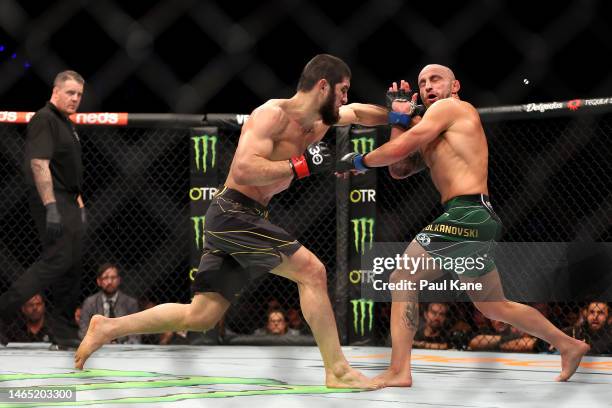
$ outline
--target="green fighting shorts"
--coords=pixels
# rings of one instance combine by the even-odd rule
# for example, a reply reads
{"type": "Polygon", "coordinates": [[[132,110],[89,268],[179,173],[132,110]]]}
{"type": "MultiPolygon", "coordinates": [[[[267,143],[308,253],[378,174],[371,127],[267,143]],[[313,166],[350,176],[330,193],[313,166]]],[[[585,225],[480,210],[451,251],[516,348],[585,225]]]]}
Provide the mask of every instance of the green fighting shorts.
{"type": "Polygon", "coordinates": [[[494,269],[495,265],[494,255],[495,243],[501,235],[502,225],[500,220],[493,210],[488,197],[482,194],[456,196],[444,204],[444,213],[421,231],[415,239],[435,260],[435,264],[441,266],[444,270],[453,272],[459,275],[469,277],[477,277],[482,276],[494,269]]]}

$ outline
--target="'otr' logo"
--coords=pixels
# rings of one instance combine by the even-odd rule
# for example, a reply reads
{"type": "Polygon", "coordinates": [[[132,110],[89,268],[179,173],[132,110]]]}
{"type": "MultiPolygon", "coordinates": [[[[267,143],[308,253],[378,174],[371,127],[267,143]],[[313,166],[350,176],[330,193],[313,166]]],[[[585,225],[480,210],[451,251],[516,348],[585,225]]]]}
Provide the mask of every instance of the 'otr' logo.
{"type": "Polygon", "coordinates": [[[372,331],[373,321],[373,311],[374,301],[369,299],[355,299],[350,301],[353,307],[353,314],[354,330],[355,334],[360,336],[364,336],[366,332],[366,320],[367,322],[367,328],[368,333],[372,331]]]}
{"type": "Polygon", "coordinates": [[[351,141],[353,144],[353,151],[362,154],[362,155],[371,151],[374,150],[374,145],[375,141],[373,137],[361,137],[357,138],[352,138],[351,141]]]}
{"type": "Polygon", "coordinates": [[[373,249],[372,248],[374,233],[374,226],[375,220],[372,218],[364,218],[351,219],[351,222],[353,225],[354,243],[356,252],[363,254],[365,253],[366,243],[367,241],[369,244],[369,249],[373,249]]]}
{"type": "Polygon", "coordinates": [[[195,166],[197,170],[206,173],[209,163],[211,168],[216,167],[216,151],[217,137],[215,136],[204,135],[200,136],[190,137],[193,143],[195,166]]]}
{"type": "Polygon", "coordinates": [[[203,248],[204,242],[205,216],[198,216],[194,217],[190,217],[193,224],[194,232],[194,240],[196,248],[201,249],[203,248]]]}

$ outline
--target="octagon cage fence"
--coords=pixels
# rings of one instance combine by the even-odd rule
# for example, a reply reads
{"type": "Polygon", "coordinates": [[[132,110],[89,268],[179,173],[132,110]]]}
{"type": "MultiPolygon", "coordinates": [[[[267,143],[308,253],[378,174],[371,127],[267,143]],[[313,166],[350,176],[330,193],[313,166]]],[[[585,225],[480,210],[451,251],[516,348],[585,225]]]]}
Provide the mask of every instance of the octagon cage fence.
{"type": "MultiPolygon", "coordinates": [[[[190,285],[202,245],[203,214],[214,193],[226,178],[240,132],[247,115],[231,114],[186,115],[97,113],[74,116],[82,143],[85,169],[84,198],[90,214],[84,249],[81,301],[97,291],[96,270],[101,263],[112,262],[120,265],[123,291],[138,299],[142,308],[164,302],[190,302],[190,285]]],[[[533,243],[535,248],[551,243],[573,243],[588,249],[586,256],[566,263],[571,271],[563,297],[539,298],[513,289],[512,282],[528,276],[501,274],[508,297],[533,304],[560,327],[576,327],[584,322],[590,301],[610,302],[610,261],[603,272],[588,259],[610,255],[592,248],[605,248],[612,238],[612,143],[612,98],[479,108],[489,145],[489,180],[491,203],[505,225],[502,243],[533,243]],[[585,281],[597,282],[598,292],[578,284],[585,281]]],[[[362,276],[357,257],[374,243],[407,242],[442,212],[438,194],[426,171],[404,180],[393,180],[386,169],[380,169],[345,181],[328,173],[293,182],[288,190],[277,195],[270,204],[270,220],[283,227],[321,259],[327,270],[328,290],[343,344],[389,345],[389,303],[364,299],[358,291],[362,276]]],[[[206,334],[196,333],[189,342],[195,344],[315,344],[301,315],[297,284],[269,273],[249,286],[216,329],[206,334]],[[257,336],[252,333],[265,326],[268,309],[284,309],[291,327],[301,330],[301,336],[257,336]]],[[[39,256],[40,246],[28,208],[22,171],[25,128],[31,112],[0,112],[0,264],[0,292],[4,291],[39,256]]],[[[469,337],[482,327],[472,304],[459,298],[448,302],[442,328],[450,346],[466,350],[469,337]]],[[[339,156],[351,150],[366,152],[388,140],[389,127],[363,128],[332,127],[324,139],[339,156]]],[[[53,308],[53,294],[44,294],[47,308],[53,308]]]]}

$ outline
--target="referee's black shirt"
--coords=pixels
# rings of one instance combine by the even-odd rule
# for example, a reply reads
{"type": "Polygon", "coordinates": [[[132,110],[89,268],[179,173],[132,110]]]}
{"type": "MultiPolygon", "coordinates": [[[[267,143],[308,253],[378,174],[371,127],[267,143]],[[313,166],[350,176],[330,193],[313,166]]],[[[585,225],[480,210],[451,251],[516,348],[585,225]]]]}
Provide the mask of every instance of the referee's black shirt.
{"type": "Polygon", "coordinates": [[[80,194],[82,190],[83,176],[82,153],[80,140],[72,122],[57,109],[51,102],[47,102],[45,106],[41,109],[31,118],[26,131],[24,170],[27,184],[31,186],[35,186],[30,163],[32,159],[50,159],[50,170],[52,175],[54,190],[61,190],[71,193],[80,194]]]}

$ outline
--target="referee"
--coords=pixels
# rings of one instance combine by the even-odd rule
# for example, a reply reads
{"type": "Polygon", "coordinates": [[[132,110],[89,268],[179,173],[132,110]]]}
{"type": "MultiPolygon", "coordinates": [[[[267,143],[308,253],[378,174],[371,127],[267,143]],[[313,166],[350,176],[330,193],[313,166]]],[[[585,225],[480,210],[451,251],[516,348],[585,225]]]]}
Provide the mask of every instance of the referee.
{"type": "MultiPolygon", "coordinates": [[[[0,318],[5,324],[15,319],[21,305],[35,294],[49,288],[53,296],[53,307],[50,314],[50,326],[53,344],[51,348],[60,349],[78,346],[77,328],[73,318],[80,294],[82,240],[86,221],[86,213],[81,195],[83,180],[82,156],[80,139],[69,117],[77,111],[83,94],[84,80],[76,71],[63,71],[56,76],[50,101],[32,117],[27,127],[24,167],[26,181],[29,188],[29,202],[31,213],[35,221],[43,249],[40,259],[15,281],[9,289],[0,296],[0,318]]],[[[5,344],[11,338],[0,336],[0,341],[5,344]]]]}

